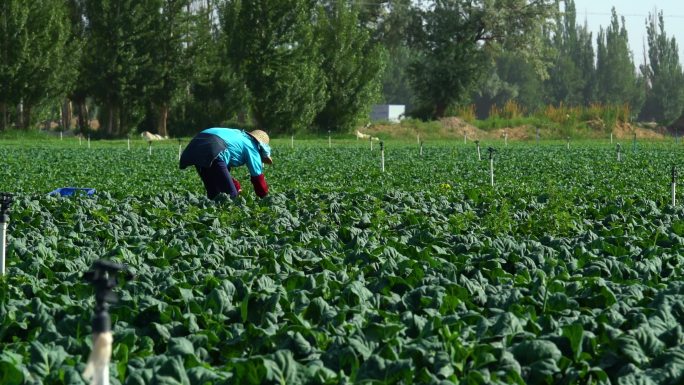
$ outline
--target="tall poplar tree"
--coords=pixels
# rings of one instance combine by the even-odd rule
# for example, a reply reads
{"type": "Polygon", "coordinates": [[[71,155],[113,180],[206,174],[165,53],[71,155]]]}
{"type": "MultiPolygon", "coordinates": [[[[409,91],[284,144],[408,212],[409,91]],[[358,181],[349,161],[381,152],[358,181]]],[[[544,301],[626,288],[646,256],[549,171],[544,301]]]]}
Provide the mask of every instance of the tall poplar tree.
{"type": "Polygon", "coordinates": [[[684,105],[684,77],[678,54],[678,46],[674,37],[668,38],[665,32],[663,15],[660,11],[657,16],[651,15],[647,21],[648,64],[641,68],[647,81],[646,100],[641,113],[641,119],[654,120],[667,125],[681,116],[684,105]]]}
{"type": "Polygon", "coordinates": [[[205,128],[220,126],[237,116],[241,118],[246,109],[247,92],[243,82],[235,72],[226,56],[226,40],[216,21],[217,9],[213,3],[203,4],[194,0],[188,26],[188,42],[186,55],[189,59],[190,70],[186,80],[180,87],[179,102],[169,115],[170,123],[169,132],[173,134],[192,135],[205,128]]]}
{"type": "Polygon", "coordinates": [[[547,102],[556,105],[562,104],[569,105],[584,105],[590,103],[595,97],[594,93],[595,87],[595,75],[594,54],[591,34],[586,26],[578,26],[576,19],[576,10],[574,1],[568,0],[564,2],[564,12],[556,17],[555,30],[549,31],[553,33],[548,43],[552,49],[553,55],[552,65],[549,71],[549,77],[546,83],[547,97],[547,102]]]}
{"type": "Polygon", "coordinates": [[[85,0],[85,14],[87,22],[84,64],[84,81],[88,83],[88,89],[93,96],[102,106],[104,113],[100,118],[100,122],[105,128],[106,133],[110,135],[119,135],[129,131],[141,120],[145,105],[144,92],[144,83],[140,81],[140,70],[151,59],[142,51],[141,41],[155,19],[148,7],[150,1],[126,0],[85,0]]]}
{"type": "Polygon", "coordinates": [[[317,115],[315,121],[317,127],[322,130],[348,131],[369,114],[371,105],[379,96],[384,65],[382,48],[371,40],[370,31],[359,22],[357,8],[339,1],[333,1],[329,8],[321,8],[318,27],[319,34],[322,38],[321,48],[322,64],[328,98],[324,107],[317,115]]]}
{"type": "Polygon", "coordinates": [[[327,101],[325,76],[321,70],[320,40],[315,33],[316,5],[314,0],[236,0],[227,2],[223,9],[221,25],[228,42],[225,54],[243,80],[249,93],[251,112],[257,126],[273,132],[290,132],[309,129],[312,125],[315,117],[327,101]]]}
{"type": "Polygon", "coordinates": [[[58,100],[65,87],[60,77],[64,74],[66,44],[69,34],[69,30],[64,3],[60,0],[28,1],[5,0],[0,3],[0,116],[0,129],[9,126],[10,106],[16,106],[15,122],[18,128],[30,128],[35,117],[32,113],[35,107],[48,100],[58,100]]]}
{"type": "Polygon", "coordinates": [[[604,30],[600,30],[597,40],[597,100],[608,105],[628,105],[634,110],[638,110],[641,106],[637,105],[640,98],[638,97],[639,91],[632,54],[629,48],[628,35],[625,26],[624,18],[620,21],[613,7],[610,25],[604,30]]]}
{"type": "Polygon", "coordinates": [[[373,36],[374,40],[383,45],[387,53],[386,58],[386,63],[383,76],[382,93],[383,102],[389,104],[404,104],[408,113],[415,106],[415,95],[410,85],[407,72],[412,58],[413,49],[408,46],[412,13],[411,0],[392,0],[382,4],[384,12],[378,12],[374,25],[375,29],[373,36]]]}
{"type": "Polygon", "coordinates": [[[144,84],[144,95],[153,111],[157,134],[168,137],[167,123],[170,109],[175,96],[181,91],[184,81],[190,74],[190,58],[186,54],[186,48],[190,42],[188,32],[189,15],[187,11],[190,0],[146,0],[146,9],[153,17],[149,24],[150,28],[145,31],[138,43],[140,52],[144,54],[147,59],[139,72],[137,79],[144,84]]]}

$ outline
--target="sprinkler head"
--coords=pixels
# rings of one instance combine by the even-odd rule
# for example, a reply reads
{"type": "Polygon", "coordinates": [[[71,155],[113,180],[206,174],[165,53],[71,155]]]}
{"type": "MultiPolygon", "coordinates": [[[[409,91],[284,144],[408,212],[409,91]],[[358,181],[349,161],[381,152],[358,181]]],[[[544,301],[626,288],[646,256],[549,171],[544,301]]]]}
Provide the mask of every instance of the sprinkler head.
{"type": "Polygon", "coordinates": [[[93,333],[101,333],[111,331],[111,319],[108,310],[109,303],[116,303],[119,298],[113,293],[112,289],[118,285],[117,276],[125,272],[125,279],[133,279],[134,275],[128,270],[127,266],[104,260],[96,260],[91,267],[91,270],[84,274],[84,280],[90,283],[95,289],[96,304],[92,321],[92,325],[93,333]]]}
{"type": "Polygon", "coordinates": [[[9,205],[14,201],[12,193],[0,192],[0,207],[1,207],[0,211],[4,211],[9,210],[9,205]]]}
{"type": "Polygon", "coordinates": [[[382,152],[384,149],[384,142],[382,141],[380,141],[380,148],[382,152]]]}
{"type": "Polygon", "coordinates": [[[123,273],[126,280],[134,279],[135,275],[126,267],[128,266],[105,260],[96,260],[89,271],[84,274],[84,280],[90,283],[96,290],[96,301],[98,305],[104,305],[107,303],[115,303],[118,299],[111,290],[118,285],[117,276],[123,273]]]}
{"type": "Polygon", "coordinates": [[[0,195],[0,218],[4,224],[9,221],[9,213],[11,204],[14,200],[12,194],[3,192],[0,195]]]}

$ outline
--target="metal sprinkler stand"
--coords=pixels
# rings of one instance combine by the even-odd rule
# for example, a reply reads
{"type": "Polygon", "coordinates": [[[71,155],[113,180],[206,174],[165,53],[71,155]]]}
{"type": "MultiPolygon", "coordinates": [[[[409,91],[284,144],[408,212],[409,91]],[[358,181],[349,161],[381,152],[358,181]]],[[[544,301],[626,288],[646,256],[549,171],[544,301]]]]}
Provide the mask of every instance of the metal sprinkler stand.
{"type": "Polygon", "coordinates": [[[621,146],[619,142],[616,147],[617,149],[617,161],[620,162],[621,160],[621,146]]]}
{"type": "Polygon", "coordinates": [[[6,246],[6,237],[7,229],[9,225],[10,215],[9,217],[10,210],[10,206],[13,201],[13,196],[9,193],[0,193],[0,276],[5,275],[5,268],[6,246]]]}
{"type": "Polygon", "coordinates": [[[115,303],[119,300],[112,290],[118,285],[118,277],[122,275],[128,280],[134,279],[134,275],[128,270],[127,266],[104,260],[96,260],[89,271],[84,274],[84,280],[90,283],[95,289],[95,295],[96,303],[92,320],[93,349],[90,354],[86,368],[83,374],[86,379],[90,379],[90,384],[109,384],[109,364],[112,349],[111,318],[108,309],[110,304],[115,303]]]}
{"type": "Polygon", "coordinates": [[[494,167],[493,169],[494,161],[493,163],[494,157],[494,153],[497,151],[492,147],[488,147],[489,158],[490,164],[490,183],[493,188],[494,184],[494,167]]]}
{"type": "Polygon", "coordinates": [[[672,177],[671,186],[671,191],[672,207],[676,206],[676,187],[678,175],[676,167],[673,164],[671,172],[672,177]]]}
{"type": "Polygon", "coordinates": [[[480,142],[479,140],[475,140],[475,142],[477,149],[478,160],[481,161],[481,155],[480,146],[480,142]]]}
{"type": "Polygon", "coordinates": [[[636,152],[637,150],[637,136],[635,132],[633,135],[633,152],[636,152]]]}

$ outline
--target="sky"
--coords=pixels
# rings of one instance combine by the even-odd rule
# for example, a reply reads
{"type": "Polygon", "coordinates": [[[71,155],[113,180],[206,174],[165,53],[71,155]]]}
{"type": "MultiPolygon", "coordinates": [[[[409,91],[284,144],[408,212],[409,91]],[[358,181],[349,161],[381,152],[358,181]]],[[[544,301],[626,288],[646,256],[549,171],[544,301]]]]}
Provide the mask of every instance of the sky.
{"type": "Polygon", "coordinates": [[[668,38],[675,37],[679,48],[679,56],[680,62],[684,62],[684,0],[575,0],[578,24],[583,25],[586,19],[589,30],[593,32],[592,36],[594,43],[600,28],[609,25],[611,16],[611,10],[614,6],[619,17],[624,15],[626,28],[628,32],[630,45],[634,55],[635,65],[643,65],[644,49],[643,49],[646,39],[646,30],[645,21],[649,14],[663,11],[665,31],[668,38]]]}

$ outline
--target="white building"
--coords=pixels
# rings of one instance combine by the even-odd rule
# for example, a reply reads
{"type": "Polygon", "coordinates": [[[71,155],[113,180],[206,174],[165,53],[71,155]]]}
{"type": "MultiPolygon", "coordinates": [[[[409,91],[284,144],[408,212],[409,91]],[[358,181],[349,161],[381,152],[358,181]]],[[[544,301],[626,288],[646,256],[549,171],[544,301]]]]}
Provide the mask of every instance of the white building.
{"type": "Polygon", "coordinates": [[[405,111],[405,105],[373,105],[370,116],[370,121],[386,121],[398,123],[404,117],[405,111]]]}

